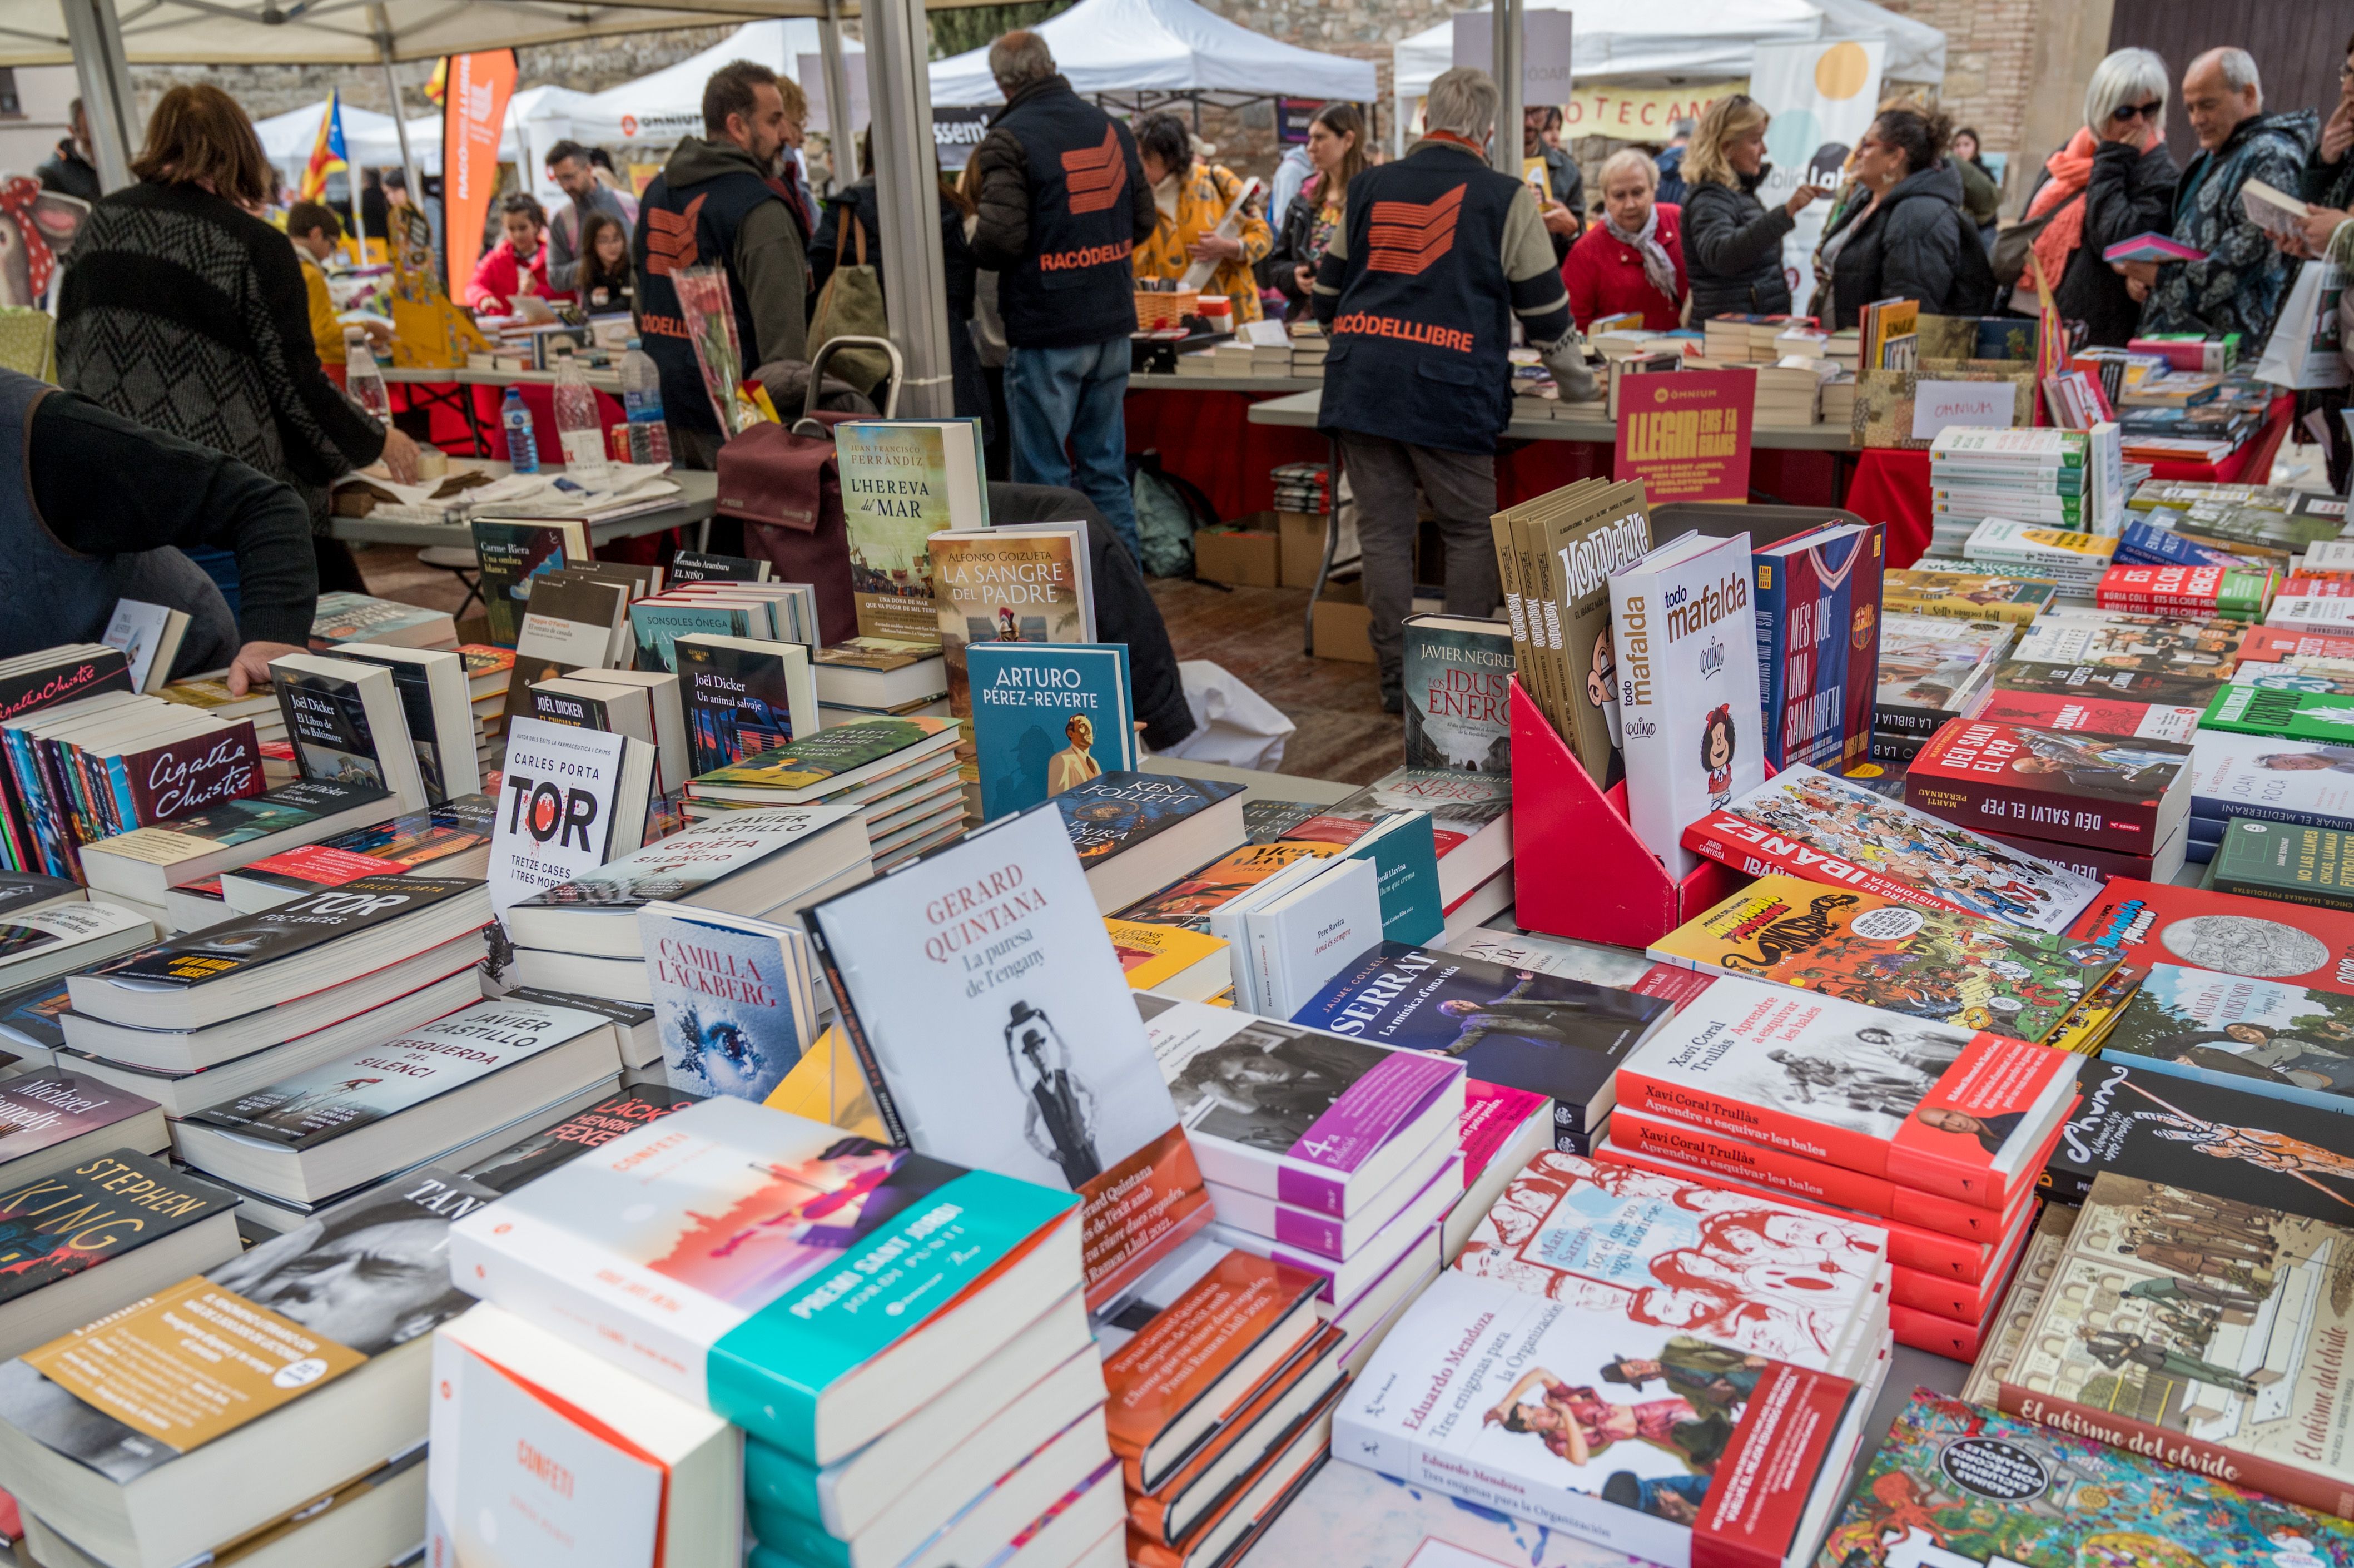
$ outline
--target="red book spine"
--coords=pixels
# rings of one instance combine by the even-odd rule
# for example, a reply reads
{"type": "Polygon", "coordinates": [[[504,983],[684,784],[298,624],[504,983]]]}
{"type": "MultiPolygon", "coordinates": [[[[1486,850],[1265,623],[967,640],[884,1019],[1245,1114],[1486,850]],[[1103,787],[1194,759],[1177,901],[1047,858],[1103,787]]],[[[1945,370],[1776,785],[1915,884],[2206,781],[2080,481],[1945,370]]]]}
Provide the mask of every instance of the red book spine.
{"type": "Polygon", "coordinates": [[[1985,1330],[1984,1323],[1969,1323],[1891,1303],[1891,1326],[1895,1340],[1904,1346],[1964,1362],[1974,1361],[1981,1350],[1985,1330]]]}
{"type": "Polygon", "coordinates": [[[1776,872],[1831,885],[1851,887],[1918,906],[1971,915],[1972,910],[1910,883],[1850,863],[1725,812],[1718,812],[1703,818],[1685,830],[1682,840],[1685,848],[1753,877],[1776,872]]]}
{"type": "Polygon", "coordinates": [[[2009,1238],[1979,1281],[1961,1282],[1899,1265],[1891,1268],[1891,1300],[1893,1305],[1960,1321],[1981,1323],[1999,1306],[2009,1282],[2012,1269],[2033,1231],[2031,1205],[2025,1206],[2009,1238]]]}
{"type": "Polygon", "coordinates": [[[1845,1457],[1830,1453],[1856,1389],[1848,1380],[1777,1362],[1767,1364],[1716,1467],[1691,1541],[1691,1568],[1784,1568],[1822,1469],[1845,1457]]]}
{"type": "Polygon", "coordinates": [[[2047,837],[2093,847],[2147,853],[2155,849],[2161,797],[2155,794],[2140,800],[2122,800],[2080,791],[2065,782],[2065,774],[2020,772],[2009,765],[2016,760],[2036,760],[2011,726],[1975,722],[1946,726],[1924,748],[1906,772],[1907,804],[1974,831],[1995,830],[2047,837]]]}
{"type": "Polygon", "coordinates": [[[2281,1461],[2239,1452],[2128,1416],[2026,1389],[2007,1380],[1999,1384],[1998,1407],[2005,1414],[2100,1442],[2340,1518],[2354,1512],[2354,1489],[2344,1482],[2281,1461]]]}
{"type": "Polygon", "coordinates": [[[2187,744],[2194,737],[2200,709],[2188,706],[2153,704],[2127,698],[2062,695],[2058,694],[1996,691],[1976,717],[1987,722],[2073,732],[2164,739],[2187,744]]]}
{"type": "Polygon", "coordinates": [[[164,821],[224,802],[262,793],[264,784],[257,738],[251,720],[239,720],[227,727],[122,757],[122,764],[130,781],[140,826],[164,821]]]}

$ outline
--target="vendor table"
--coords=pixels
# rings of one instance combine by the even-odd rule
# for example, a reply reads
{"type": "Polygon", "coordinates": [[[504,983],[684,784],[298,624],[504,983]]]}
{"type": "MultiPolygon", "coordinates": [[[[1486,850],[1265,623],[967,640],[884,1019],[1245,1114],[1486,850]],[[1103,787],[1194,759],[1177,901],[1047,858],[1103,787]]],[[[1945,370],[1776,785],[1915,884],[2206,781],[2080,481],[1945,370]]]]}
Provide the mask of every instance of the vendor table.
{"type": "MultiPolygon", "coordinates": [[[[469,446],[468,456],[504,459],[507,456],[504,429],[498,417],[498,405],[507,386],[523,387],[544,462],[561,458],[561,447],[554,427],[552,394],[555,371],[425,368],[388,366],[381,370],[398,408],[427,410],[429,418],[442,412],[455,417],[469,446]]],[[[618,370],[587,370],[587,382],[599,395],[599,411],[608,426],[623,418],[618,370]]],[[[432,431],[437,446],[445,440],[438,419],[432,431]]]]}
{"type": "Polygon", "coordinates": [[[1312,402],[1320,377],[1181,376],[1168,374],[1132,374],[1125,410],[1127,446],[1130,452],[1158,451],[1164,469],[1201,488],[1223,521],[1273,508],[1272,470],[1282,463],[1327,461],[1327,445],[1312,429],[1298,430],[1255,423],[1249,410],[1269,399],[1306,392],[1312,402]]]}
{"type": "MultiPolygon", "coordinates": [[[[706,471],[673,470],[668,476],[681,487],[677,501],[659,509],[588,525],[592,548],[618,540],[690,527],[697,528],[697,549],[706,547],[710,522],[716,510],[716,474],[706,471]]],[[[419,546],[451,546],[472,548],[470,525],[337,516],[330,520],[333,536],[355,544],[382,544],[419,546]]],[[[504,462],[487,462],[481,466],[494,474],[508,471],[504,462]]],[[[549,465],[558,472],[562,465],[549,465]]]]}
{"type": "MultiPolygon", "coordinates": [[[[1854,475],[1843,504],[1866,521],[1886,524],[1890,567],[1908,567],[1928,549],[1933,536],[1927,450],[1870,449],[1859,454],[1854,475]]],[[[2236,451],[2218,462],[2170,461],[2153,464],[2155,479],[2211,482],[2264,482],[2292,422],[2295,398],[2284,396],[2274,399],[2258,431],[2236,451]]]]}

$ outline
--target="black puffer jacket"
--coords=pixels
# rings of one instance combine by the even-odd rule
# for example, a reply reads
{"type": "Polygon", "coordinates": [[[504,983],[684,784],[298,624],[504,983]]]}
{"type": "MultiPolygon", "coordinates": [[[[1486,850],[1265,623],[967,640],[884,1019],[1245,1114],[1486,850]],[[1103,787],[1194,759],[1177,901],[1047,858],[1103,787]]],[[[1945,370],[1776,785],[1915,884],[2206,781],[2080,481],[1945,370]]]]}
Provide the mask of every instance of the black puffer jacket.
{"type": "Polygon", "coordinates": [[[1683,205],[1683,247],[1691,293],[1690,323],[1696,326],[1710,317],[1729,313],[1787,314],[1793,307],[1783,267],[1781,244],[1795,224],[1786,208],[1767,209],[1754,193],[1771,168],[1766,164],[1755,175],[1740,176],[1737,188],[1705,181],[1688,184],[1683,205]]]}
{"type": "Polygon", "coordinates": [[[1848,237],[1832,267],[1832,325],[1836,330],[1854,327],[1864,307],[1882,299],[1915,300],[1925,314],[1978,314],[1992,307],[1992,272],[1973,225],[1962,210],[1962,178],[1950,164],[1942,163],[1907,175],[1872,207],[1858,207],[1844,227],[1848,237]]]}
{"type": "Polygon", "coordinates": [[[2070,256],[2053,293],[2062,319],[2087,323],[2087,345],[2123,347],[2137,334],[2143,306],[2129,294],[2126,279],[2100,258],[2106,248],[2147,233],[2167,233],[2181,170],[2162,141],[2144,154],[2126,142],[2105,141],[2097,144],[2084,196],[2082,240],[2070,256]]]}

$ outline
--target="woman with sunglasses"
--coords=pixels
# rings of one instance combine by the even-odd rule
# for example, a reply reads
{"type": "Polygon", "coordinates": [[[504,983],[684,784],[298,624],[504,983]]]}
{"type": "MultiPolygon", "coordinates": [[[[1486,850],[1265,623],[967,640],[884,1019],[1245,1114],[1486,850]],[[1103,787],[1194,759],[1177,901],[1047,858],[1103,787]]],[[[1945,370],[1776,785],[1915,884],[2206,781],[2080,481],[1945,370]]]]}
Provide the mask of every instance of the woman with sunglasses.
{"type": "MultiPolygon", "coordinates": [[[[2105,249],[2141,234],[2169,232],[2179,169],[2165,144],[2165,119],[2170,79],[2165,60],[2148,48],[2124,48],[2106,56],[2094,69],[2084,95],[2085,126],[2046,161],[2044,175],[2031,196],[2025,217],[2046,220],[2031,246],[2052,288],[2061,317],[2087,323],[2089,345],[2123,346],[2137,334],[2143,305],[2130,292],[2126,277],[2101,259],[2105,249]]],[[[2010,296],[2013,307],[2031,314],[2037,303],[2031,270],[2010,296]]]]}

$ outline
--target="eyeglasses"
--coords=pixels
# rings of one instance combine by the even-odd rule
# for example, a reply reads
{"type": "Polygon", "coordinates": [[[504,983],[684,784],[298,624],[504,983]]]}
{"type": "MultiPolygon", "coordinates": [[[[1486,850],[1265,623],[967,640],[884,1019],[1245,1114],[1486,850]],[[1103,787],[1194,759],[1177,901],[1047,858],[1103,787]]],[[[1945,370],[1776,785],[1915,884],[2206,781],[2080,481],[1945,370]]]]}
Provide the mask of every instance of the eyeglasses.
{"type": "Polygon", "coordinates": [[[2154,120],[2163,111],[2163,101],[2152,101],[2136,105],[2122,105],[2113,110],[2111,118],[2117,121],[2132,121],[2137,119],[2154,120]]]}

